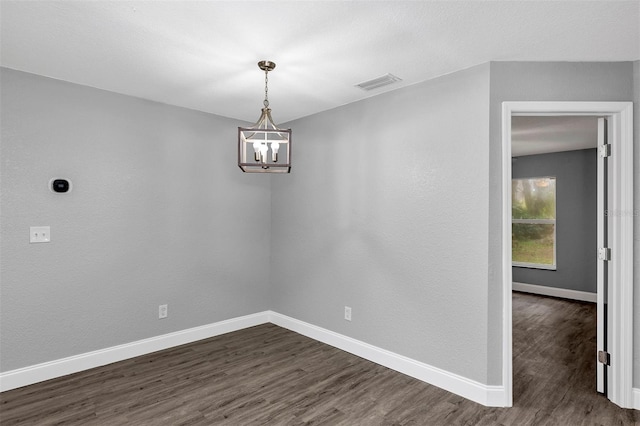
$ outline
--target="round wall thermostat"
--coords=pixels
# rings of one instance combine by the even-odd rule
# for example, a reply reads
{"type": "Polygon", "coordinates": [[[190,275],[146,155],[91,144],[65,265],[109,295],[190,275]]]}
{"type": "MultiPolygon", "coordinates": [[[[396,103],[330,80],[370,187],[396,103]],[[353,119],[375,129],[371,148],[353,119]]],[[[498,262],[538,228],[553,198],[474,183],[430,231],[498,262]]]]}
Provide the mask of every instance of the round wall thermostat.
{"type": "Polygon", "coordinates": [[[51,187],[52,191],[59,193],[64,193],[68,192],[71,188],[71,184],[68,180],[64,179],[52,179],[51,182],[51,187]]]}

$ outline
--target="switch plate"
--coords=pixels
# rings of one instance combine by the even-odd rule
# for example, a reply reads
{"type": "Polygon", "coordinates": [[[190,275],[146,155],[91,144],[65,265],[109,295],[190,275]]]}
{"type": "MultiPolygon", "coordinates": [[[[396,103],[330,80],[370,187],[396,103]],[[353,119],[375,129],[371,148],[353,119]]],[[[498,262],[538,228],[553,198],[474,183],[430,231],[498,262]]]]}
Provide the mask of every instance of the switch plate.
{"type": "Polygon", "coordinates": [[[351,321],[352,317],[352,312],[351,307],[345,306],[344,313],[344,319],[348,321],[351,321]]]}
{"type": "Polygon", "coordinates": [[[51,237],[50,232],[50,226],[34,226],[30,228],[30,243],[46,243],[50,242],[51,237]]]}

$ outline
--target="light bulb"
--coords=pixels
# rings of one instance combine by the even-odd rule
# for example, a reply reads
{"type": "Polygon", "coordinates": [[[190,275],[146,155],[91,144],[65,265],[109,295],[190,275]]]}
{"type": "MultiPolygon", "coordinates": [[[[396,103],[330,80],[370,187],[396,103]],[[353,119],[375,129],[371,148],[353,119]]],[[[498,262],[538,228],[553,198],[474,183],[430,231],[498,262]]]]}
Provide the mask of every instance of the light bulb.
{"type": "Polygon", "coordinates": [[[254,154],[254,158],[256,162],[260,161],[260,151],[261,143],[257,141],[253,143],[254,154]]]}
{"type": "Polygon", "coordinates": [[[261,144],[260,149],[261,158],[263,162],[267,162],[268,145],[265,143],[266,144],[261,144]]]}
{"type": "Polygon", "coordinates": [[[272,156],[272,160],[273,162],[277,162],[278,161],[278,157],[279,143],[276,141],[271,143],[272,156]]]}

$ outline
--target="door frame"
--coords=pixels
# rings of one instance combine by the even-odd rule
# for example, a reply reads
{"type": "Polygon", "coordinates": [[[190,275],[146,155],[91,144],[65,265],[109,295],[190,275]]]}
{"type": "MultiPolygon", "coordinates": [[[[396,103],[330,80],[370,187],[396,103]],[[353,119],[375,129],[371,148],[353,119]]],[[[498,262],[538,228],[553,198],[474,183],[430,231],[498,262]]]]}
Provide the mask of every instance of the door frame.
{"type": "MultiPolygon", "coordinates": [[[[608,399],[623,408],[633,408],[633,226],[633,102],[530,102],[502,102],[502,231],[503,331],[502,342],[504,406],[513,406],[512,327],[512,294],[511,179],[511,117],[515,115],[536,116],[580,115],[591,116],[605,116],[609,118],[612,154],[609,158],[609,167],[613,169],[608,185],[611,203],[609,207],[611,212],[609,234],[611,242],[612,259],[609,264],[611,272],[609,309],[612,313],[611,334],[608,338],[611,357],[610,375],[611,385],[608,399]]],[[[594,261],[596,256],[594,247],[594,261]]]]}

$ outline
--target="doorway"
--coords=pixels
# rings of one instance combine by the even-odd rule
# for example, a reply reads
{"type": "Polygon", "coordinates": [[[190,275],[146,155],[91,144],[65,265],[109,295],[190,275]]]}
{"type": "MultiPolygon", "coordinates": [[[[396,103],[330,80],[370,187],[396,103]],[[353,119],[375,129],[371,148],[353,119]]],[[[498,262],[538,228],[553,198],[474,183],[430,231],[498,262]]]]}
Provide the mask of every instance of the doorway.
{"type": "Polygon", "coordinates": [[[632,375],[633,279],[632,275],[633,257],[633,159],[632,102],[504,102],[502,118],[502,150],[503,154],[502,171],[502,186],[503,212],[502,216],[503,308],[503,368],[504,406],[513,405],[512,326],[512,289],[513,278],[511,265],[512,255],[511,212],[512,207],[511,180],[512,171],[511,162],[512,116],[592,116],[609,118],[611,153],[608,162],[612,172],[607,186],[611,202],[608,207],[610,228],[609,232],[611,257],[607,262],[609,273],[609,289],[607,293],[609,312],[609,353],[613,362],[606,367],[608,380],[608,399],[624,408],[633,408],[632,375]]]}
{"type": "Polygon", "coordinates": [[[598,202],[601,188],[598,184],[598,152],[599,118],[590,116],[512,116],[512,207],[513,343],[514,407],[528,406],[533,401],[549,410],[566,401],[584,401],[599,407],[602,398],[592,390],[596,382],[597,322],[598,265],[594,257],[598,243],[598,202]]]}

